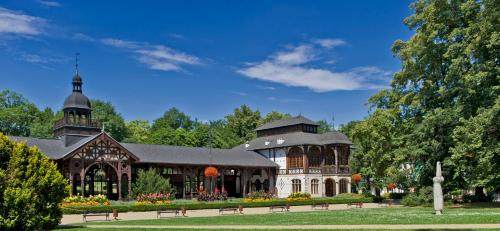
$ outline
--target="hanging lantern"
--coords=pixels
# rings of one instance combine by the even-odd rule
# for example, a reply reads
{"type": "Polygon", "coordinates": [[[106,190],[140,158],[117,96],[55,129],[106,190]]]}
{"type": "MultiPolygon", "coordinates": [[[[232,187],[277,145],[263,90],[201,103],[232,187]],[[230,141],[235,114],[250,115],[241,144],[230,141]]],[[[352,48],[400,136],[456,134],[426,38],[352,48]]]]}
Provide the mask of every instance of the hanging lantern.
{"type": "Polygon", "coordinates": [[[391,182],[391,183],[388,184],[387,187],[390,191],[391,190],[398,188],[397,187],[396,183],[391,182]]]}
{"type": "Polygon", "coordinates": [[[362,178],[361,174],[357,173],[355,174],[353,174],[352,177],[352,182],[353,180],[356,184],[360,182],[362,178]]]}
{"type": "Polygon", "coordinates": [[[215,167],[211,166],[210,166],[205,169],[204,174],[207,177],[217,177],[218,175],[218,171],[215,167]]]}

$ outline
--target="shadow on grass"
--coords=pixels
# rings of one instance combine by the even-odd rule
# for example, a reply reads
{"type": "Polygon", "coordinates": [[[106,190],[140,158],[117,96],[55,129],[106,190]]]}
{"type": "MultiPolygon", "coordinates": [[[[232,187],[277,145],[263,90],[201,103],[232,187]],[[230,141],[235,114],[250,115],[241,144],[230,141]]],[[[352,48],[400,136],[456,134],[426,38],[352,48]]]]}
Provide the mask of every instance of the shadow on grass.
{"type": "MultiPolygon", "coordinates": [[[[500,202],[478,202],[474,203],[467,203],[461,204],[462,205],[456,208],[459,208],[471,209],[484,208],[500,208],[500,202]]],[[[450,207],[453,208],[455,207],[450,207]]]]}
{"type": "Polygon", "coordinates": [[[68,229],[68,230],[73,229],[78,229],[85,228],[84,226],[78,225],[60,225],[56,227],[57,230],[68,229]]]}

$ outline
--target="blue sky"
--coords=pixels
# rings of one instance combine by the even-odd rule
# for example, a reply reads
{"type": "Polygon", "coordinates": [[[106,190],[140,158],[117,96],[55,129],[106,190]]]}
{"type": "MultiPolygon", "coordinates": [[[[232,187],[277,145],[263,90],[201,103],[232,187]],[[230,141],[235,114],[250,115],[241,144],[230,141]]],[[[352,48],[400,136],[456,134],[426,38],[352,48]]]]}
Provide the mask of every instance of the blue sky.
{"type": "Polygon", "coordinates": [[[222,118],[241,104],[246,104],[264,114],[274,110],[295,115],[301,114],[315,120],[325,119],[329,121],[334,113],[336,125],[365,117],[368,111],[366,104],[368,97],[388,85],[392,74],[400,68],[400,62],[391,54],[391,44],[398,39],[407,40],[413,33],[401,23],[411,12],[408,1],[180,1],[135,1],[73,1],[31,0],[21,1],[0,1],[0,90],[10,89],[21,93],[40,107],[60,108],[66,96],[71,92],[70,81],[74,71],[74,52],[80,52],[79,70],[84,82],[83,90],[88,97],[111,101],[127,121],[138,118],[152,120],[162,115],[165,110],[174,106],[192,116],[204,121],[222,118]]]}

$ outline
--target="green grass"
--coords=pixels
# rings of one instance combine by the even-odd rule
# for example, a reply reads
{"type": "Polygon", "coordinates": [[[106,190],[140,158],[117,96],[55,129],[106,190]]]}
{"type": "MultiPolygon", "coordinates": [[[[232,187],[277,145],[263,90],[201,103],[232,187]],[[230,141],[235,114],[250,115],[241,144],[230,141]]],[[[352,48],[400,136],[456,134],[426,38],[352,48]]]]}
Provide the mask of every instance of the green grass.
{"type": "Polygon", "coordinates": [[[261,215],[233,215],[209,217],[183,218],[168,219],[134,220],[124,221],[100,222],[92,223],[92,225],[107,225],[111,224],[116,225],[257,225],[287,225],[342,224],[470,224],[493,223],[500,223],[500,208],[460,208],[446,209],[444,215],[440,216],[434,215],[432,208],[378,208],[374,209],[359,209],[324,211],[301,212],[281,213],[276,213],[261,215]]]}

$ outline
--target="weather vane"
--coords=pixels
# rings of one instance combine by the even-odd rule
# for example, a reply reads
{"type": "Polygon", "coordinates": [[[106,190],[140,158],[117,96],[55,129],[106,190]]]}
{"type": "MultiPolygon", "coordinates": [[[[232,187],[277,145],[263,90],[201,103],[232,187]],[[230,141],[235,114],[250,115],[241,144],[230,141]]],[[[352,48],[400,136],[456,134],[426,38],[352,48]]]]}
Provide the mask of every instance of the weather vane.
{"type": "Polygon", "coordinates": [[[80,54],[81,53],[77,52],[75,54],[75,69],[77,76],[78,74],[78,57],[80,54]]]}

